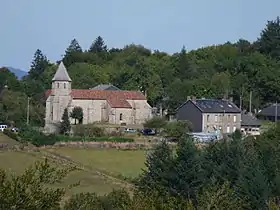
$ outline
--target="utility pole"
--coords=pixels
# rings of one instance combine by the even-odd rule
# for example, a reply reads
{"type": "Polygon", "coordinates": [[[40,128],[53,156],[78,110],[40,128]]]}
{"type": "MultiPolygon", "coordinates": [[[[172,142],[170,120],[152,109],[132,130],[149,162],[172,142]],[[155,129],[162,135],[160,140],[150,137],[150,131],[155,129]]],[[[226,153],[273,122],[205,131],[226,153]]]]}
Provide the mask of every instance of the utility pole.
{"type": "Polygon", "coordinates": [[[278,104],[276,100],[275,109],[275,123],[277,123],[278,111],[278,106],[277,108],[278,104]]]}
{"type": "Polygon", "coordinates": [[[28,97],[27,100],[27,117],[26,121],[27,125],[29,124],[29,120],[30,110],[30,97],[28,97]]]}
{"type": "Polygon", "coordinates": [[[251,113],[252,109],[252,91],[250,91],[249,102],[249,113],[251,113]]]}

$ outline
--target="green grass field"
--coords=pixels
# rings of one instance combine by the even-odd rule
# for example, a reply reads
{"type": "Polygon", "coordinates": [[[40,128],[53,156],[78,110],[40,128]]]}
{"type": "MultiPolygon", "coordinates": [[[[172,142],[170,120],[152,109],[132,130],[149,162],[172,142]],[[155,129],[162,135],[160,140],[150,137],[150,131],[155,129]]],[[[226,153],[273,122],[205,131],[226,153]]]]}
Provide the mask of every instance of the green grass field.
{"type": "Polygon", "coordinates": [[[97,149],[63,148],[58,148],[56,149],[49,149],[49,151],[62,155],[82,164],[98,170],[106,172],[114,176],[120,175],[126,177],[134,178],[140,174],[143,168],[145,168],[146,151],[141,150],[133,151],[128,151],[113,149],[97,149]]]}

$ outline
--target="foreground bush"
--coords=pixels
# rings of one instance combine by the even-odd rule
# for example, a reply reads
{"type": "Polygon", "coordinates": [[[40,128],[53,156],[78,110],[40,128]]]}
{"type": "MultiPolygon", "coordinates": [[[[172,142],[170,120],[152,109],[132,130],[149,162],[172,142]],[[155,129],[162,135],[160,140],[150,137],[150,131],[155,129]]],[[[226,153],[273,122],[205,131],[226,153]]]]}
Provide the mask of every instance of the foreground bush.
{"type": "Polygon", "coordinates": [[[105,135],[104,130],[103,128],[95,126],[94,124],[91,124],[87,125],[77,125],[73,126],[73,130],[74,136],[85,137],[100,137],[105,135]]]}
{"type": "Polygon", "coordinates": [[[36,146],[50,145],[54,145],[58,140],[57,136],[54,134],[46,135],[43,133],[29,126],[26,126],[22,128],[19,133],[19,137],[20,137],[22,141],[30,142],[32,144],[36,146]]]}
{"type": "Polygon", "coordinates": [[[4,129],[3,133],[9,137],[17,141],[20,141],[19,137],[17,133],[13,132],[9,129],[4,129]]]}
{"type": "Polygon", "coordinates": [[[56,136],[56,140],[60,142],[83,142],[81,141],[90,142],[115,142],[119,143],[134,142],[134,140],[133,138],[129,138],[116,136],[107,137],[109,136],[97,137],[86,137],[72,136],[74,137],[59,135],[61,136],[56,136]]]}

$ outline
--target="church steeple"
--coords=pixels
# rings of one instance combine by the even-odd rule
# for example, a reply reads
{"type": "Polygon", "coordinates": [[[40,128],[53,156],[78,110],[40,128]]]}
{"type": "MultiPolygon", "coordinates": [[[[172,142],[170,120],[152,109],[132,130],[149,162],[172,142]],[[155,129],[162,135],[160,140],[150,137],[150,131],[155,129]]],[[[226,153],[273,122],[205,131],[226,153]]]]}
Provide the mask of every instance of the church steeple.
{"type": "Polygon", "coordinates": [[[67,71],[65,66],[64,65],[62,61],[61,61],[57,70],[52,80],[52,82],[57,81],[61,81],[70,82],[72,81],[67,71]]]}

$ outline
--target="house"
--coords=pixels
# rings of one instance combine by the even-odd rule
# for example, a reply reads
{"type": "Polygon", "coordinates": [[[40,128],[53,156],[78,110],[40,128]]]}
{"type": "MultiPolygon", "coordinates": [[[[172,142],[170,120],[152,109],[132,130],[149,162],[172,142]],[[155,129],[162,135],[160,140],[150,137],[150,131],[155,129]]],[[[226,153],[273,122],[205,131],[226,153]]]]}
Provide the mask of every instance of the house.
{"type": "MultiPolygon", "coordinates": [[[[45,126],[45,131],[51,133],[55,131],[58,123],[60,123],[65,107],[68,111],[70,113],[74,107],[81,107],[83,110],[83,124],[87,124],[95,122],[105,122],[113,124],[141,124],[151,117],[151,107],[148,103],[146,97],[141,92],[137,91],[109,90],[100,88],[88,89],[71,89],[71,83],[72,81],[63,63],[61,62],[52,80],[52,88],[46,91],[46,99],[45,126]]],[[[75,119],[70,119],[73,124],[75,119]]]]}
{"type": "Polygon", "coordinates": [[[121,90],[119,88],[111,84],[100,84],[92,88],[89,89],[93,90],[121,90]]]}
{"type": "Polygon", "coordinates": [[[271,105],[267,107],[266,107],[260,111],[257,115],[258,118],[264,120],[266,120],[274,122],[277,120],[278,122],[280,119],[280,104],[273,104],[271,105]]]}
{"type": "Polygon", "coordinates": [[[177,108],[176,112],[176,116],[177,120],[188,120],[192,125],[193,132],[211,132],[228,133],[232,133],[237,129],[241,129],[241,110],[232,102],[228,100],[218,99],[199,99],[193,98],[188,100],[179,107],[177,108]]]}
{"type": "Polygon", "coordinates": [[[245,134],[246,135],[260,135],[260,133],[261,121],[256,118],[252,113],[242,113],[241,116],[241,132],[245,134]]]}

